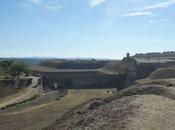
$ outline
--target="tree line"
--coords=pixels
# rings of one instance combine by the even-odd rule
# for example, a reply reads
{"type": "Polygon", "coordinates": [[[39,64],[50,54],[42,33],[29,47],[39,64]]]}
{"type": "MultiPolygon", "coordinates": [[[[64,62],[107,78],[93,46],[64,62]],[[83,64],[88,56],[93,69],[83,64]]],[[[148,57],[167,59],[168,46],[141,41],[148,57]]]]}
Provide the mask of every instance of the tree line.
{"type": "Polygon", "coordinates": [[[9,61],[5,60],[7,61],[1,61],[0,64],[0,75],[1,79],[13,79],[11,80],[18,79],[19,81],[20,77],[26,76],[24,75],[29,75],[30,71],[29,67],[25,62],[21,61],[9,61]]]}

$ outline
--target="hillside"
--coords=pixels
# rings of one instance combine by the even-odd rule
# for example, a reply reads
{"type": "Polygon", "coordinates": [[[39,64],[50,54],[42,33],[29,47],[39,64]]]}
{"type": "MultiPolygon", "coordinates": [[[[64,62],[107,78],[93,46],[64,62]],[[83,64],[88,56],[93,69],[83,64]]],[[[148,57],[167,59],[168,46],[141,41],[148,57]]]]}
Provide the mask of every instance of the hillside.
{"type": "Polygon", "coordinates": [[[170,67],[166,68],[160,68],[153,72],[152,73],[149,77],[151,79],[163,79],[174,78],[175,76],[175,67],[170,67]]]}
{"type": "Polygon", "coordinates": [[[110,130],[108,129],[115,130],[174,130],[175,126],[174,119],[175,121],[175,100],[174,102],[175,96],[175,89],[173,85],[173,87],[169,87],[162,85],[154,85],[148,84],[150,85],[137,85],[126,89],[120,92],[116,95],[106,99],[97,99],[91,100],[77,107],[70,111],[62,117],[48,127],[43,130],[82,130],[86,129],[91,130],[110,130]]]}
{"type": "MultiPolygon", "coordinates": [[[[38,96],[37,97],[26,102],[15,104],[14,105],[2,110],[0,110],[0,119],[1,117],[0,124],[0,129],[3,130],[40,130],[45,127],[52,123],[58,118],[60,117],[71,109],[83,103],[92,98],[103,98],[112,95],[112,93],[107,93],[107,91],[114,91],[112,90],[103,89],[97,90],[90,89],[86,90],[82,90],[78,89],[80,90],[69,90],[67,95],[62,97],[60,97],[60,93],[57,91],[51,91],[46,93],[46,92],[42,93],[38,96]]],[[[6,97],[0,100],[0,105],[10,101],[17,97],[21,97],[21,93],[13,95],[9,96],[11,97],[6,97]]]]}
{"type": "Polygon", "coordinates": [[[88,60],[58,60],[54,59],[56,60],[48,60],[44,61],[41,63],[39,64],[42,66],[51,67],[59,69],[97,69],[102,67],[108,63],[110,61],[108,60],[94,60],[96,59],[88,60]]]}
{"type": "Polygon", "coordinates": [[[98,69],[102,72],[111,74],[115,74],[119,72],[120,66],[120,62],[122,61],[119,61],[115,60],[117,61],[112,61],[108,63],[103,67],[100,69],[98,69]]]}
{"type": "Polygon", "coordinates": [[[0,58],[0,61],[5,61],[3,60],[7,61],[5,60],[16,61],[14,62],[18,61],[22,61],[30,65],[37,65],[48,59],[49,58],[0,58]]]}

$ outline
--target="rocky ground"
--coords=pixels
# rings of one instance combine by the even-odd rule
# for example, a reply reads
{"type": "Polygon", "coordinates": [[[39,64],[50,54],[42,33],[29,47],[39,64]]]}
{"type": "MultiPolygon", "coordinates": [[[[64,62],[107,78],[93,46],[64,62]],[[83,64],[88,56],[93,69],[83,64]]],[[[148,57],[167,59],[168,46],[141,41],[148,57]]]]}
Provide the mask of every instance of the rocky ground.
{"type": "Polygon", "coordinates": [[[25,102],[34,98],[40,95],[41,90],[41,86],[38,84],[39,80],[39,78],[35,77],[36,78],[32,78],[32,82],[31,85],[30,85],[25,89],[23,91],[16,94],[5,97],[4,98],[0,100],[0,109],[4,109],[10,106],[11,106],[25,102]]]}
{"type": "MultiPolygon", "coordinates": [[[[102,98],[110,96],[113,93],[106,93],[109,91],[104,89],[102,90],[69,90],[67,95],[63,97],[60,98],[59,92],[53,91],[45,93],[44,93],[38,97],[32,100],[22,103],[17,104],[9,107],[2,110],[0,110],[0,130],[40,130],[45,127],[52,123],[57,119],[76,106],[81,104],[89,99],[97,97],[98,98],[102,98]]],[[[13,96],[21,96],[21,94],[17,94],[13,96]]],[[[5,99],[10,99],[11,98],[7,98],[5,99]]]]}
{"type": "Polygon", "coordinates": [[[75,108],[67,113],[62,117],[52,124],[43,130],[102,130],[160,130],[175,130],[175,121],[174,123],[175,117],[175,90],[174,86],[170,86],[153,84],[141,85],[143,84],[137,84],[119,92],[114,96],[104,99],[97,99],[91,100],[75,108]]]}
{"type": "MultiPolygon", "coordinates": [[[[116,93],[111,92],[115,90],[108,90],[104,89],[100,90],[69,90],[67,95],[60,98],[59,92],[53,91],[43,93],[34,99],[11,106],[4,109],[0,111],[0,129],[5,130],[175,130],[175,78],[172,73],[169,75],[171,69],[161,70],[163,69],[155,71],[149,78],[138,80],[132,85],[116,93]],[[166,75],[162,78],[165,71],[166,75]]],[[[14,96],[19,96],[22,94],[20,93],[5,98],[0,101],[0,105],[7,100],[13,100],[14,96]]]]}

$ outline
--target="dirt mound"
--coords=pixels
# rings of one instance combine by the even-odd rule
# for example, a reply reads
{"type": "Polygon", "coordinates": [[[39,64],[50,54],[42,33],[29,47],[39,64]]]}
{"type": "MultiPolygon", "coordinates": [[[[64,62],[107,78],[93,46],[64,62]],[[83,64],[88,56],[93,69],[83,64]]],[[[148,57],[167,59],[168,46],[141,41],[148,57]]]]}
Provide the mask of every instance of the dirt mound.
{"type": "Polygon", "coordinates": [[[115,98],[119,98],[129,96],[136,95],[151,94],[163,96],[170,98],[175,99],[175,87],[173,86],[169,87],[162,85],[151,84],[147,85],[141,85],[143,86],[137,85],[133,86],[125,89],[124,90],[119,92],[116,96],[113,97],[115,98]]]}
{"type": "MultiPolygon", "coordinates": [[[[101,98],[108,97],[112,95],[113,94],[109,92],[115,91],[115,89],[86,89],[81,89],[77,90],[69,90],[67,95],[63,96],[60,97],[60,92],[52,91],[42,93],[40,96],[32,100],[23,103],[12,106],[3,110],[0,110],[0,130],[41,130],[41,129],[46,127],[60,117],[61,117],[70,110],[78,105],[79,105],[91,99],[92,98],[101,98]]],[[[97,105],[95,104],[91,106],[91,110],[95,106],[97,105]]]]}
{"type": "Polygon", "coordinates": [[[120,65],[121,61],[114,61],[107,63],[107,64],[99,70],[102,72],[107,73],[112,73],[113,74],[118,73],[120,69],[120,65]]]}
{"type": "Polygon", "coordinates": [[[141,86],[137,85],[132,87],[131,87],[120,92],[115,96],[105,99],[94,99],[87,102],[75,108],[66,114],[44,130],[82,130],[86,129],[91,130],[137,130],[174,130],[175,126],[175,100],[174,102],[175,96],[175,87],[168,87],[161,85],[145,85],[141,86]]]}
{"type": "Polygon", "coordinates": [[[151,74],[149,78],[152,79],[162,79],[175,78],[175,68],[174,67],[171,67],[167,68],[162,68],[158,69],[151,74]]]}

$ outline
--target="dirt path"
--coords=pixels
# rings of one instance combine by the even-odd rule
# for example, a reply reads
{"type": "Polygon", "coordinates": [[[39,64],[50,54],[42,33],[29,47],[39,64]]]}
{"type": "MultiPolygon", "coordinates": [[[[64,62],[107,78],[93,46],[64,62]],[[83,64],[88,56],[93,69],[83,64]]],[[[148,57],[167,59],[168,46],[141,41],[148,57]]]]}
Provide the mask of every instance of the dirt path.
{"type": "Polygon", "coordinates": [[[170,130],[174,130],[175,126],[175,110],[174,105],[175,107],[175,101],[172,99],[167,98],[162,96],[150,95],[142,95],[133,102],[136,106],[139,106],[139,109],[136,109],[136,118],[134,118],[130,121],[132,121],[128,126],[128,128],[132,128],[134,130],[170,130]]]}
{"type": "Polygon", "coordinates": [[[18,109],[14,110],[13,112],[5,111],[2,113],[0,113],[0,128],[4,130],[39,130],[42,128],[47,126],[63,115],[65,113],[71,109],[72,108],[92,98],[97,97],[106,97],[112,95],[109,93],[107,93],[107,90],[70,90],[68,95],[59,100],[56,100],[50,101],[46,103],[37,105],[23,109],[19,111],[18,109]]]}
{"type": "Polygon", "coordinates": [[[24,91],[23,92],[23,93],[13,95],[13,96],[6,98],[6,100],[1,101],[0,105],[0,109],[7,108],[5,107],[12,106],[14,104],[20,103],[30,99],[39,94],[40,89],[38,83],[39,78],[35,77],[33,77],[32,80],[32,84],[24,91]]]}

